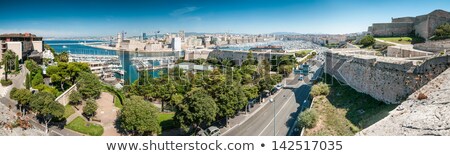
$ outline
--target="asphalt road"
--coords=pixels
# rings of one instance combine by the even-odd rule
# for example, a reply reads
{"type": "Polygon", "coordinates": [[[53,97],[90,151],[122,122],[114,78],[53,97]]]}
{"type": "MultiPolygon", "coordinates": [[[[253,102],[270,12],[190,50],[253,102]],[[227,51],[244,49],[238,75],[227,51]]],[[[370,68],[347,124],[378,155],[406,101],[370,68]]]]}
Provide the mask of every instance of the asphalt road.
{"type": "Polygon", "coordinates": [[[250,118],[242,124],[237,126],[230,130],[224,135],[228,136],[273,136],[274,134],[278,136],[284,136],[288,135],[289,130],[294,127],[295,120],[299,113],[301,109],[301,103],[306,100],[309,94],[310,86],[305,84],[303,81],[299,82],[298,79],[299,75],[296,75],[293,80],[289,81],[287,85],[293,85],[301,83],[300,87],[292,89],[285,89],[281,90],[279,94],[273,98],[274,102],[272,103],[268,103],[255,114],[250,118]],[[273,118],[275,113],[275,119],[273,118]]]}
{"type": "Polygon", "coordinates": [[[295,123],[296,119],[301,111],[302,107],[309,107],[309,102],[307,99],[312,86],[309,85],[309,79],[316,79],[322,74],[323,68],[320,67],[322,63],[318,62],[318,63],[311,66],[311,70],[315,72],[314,74],[310,74],[306,77],[304,77],[304,81],[299,81],[298,78],[301,75],[296,75],[293,79],[289,81],[286,85],[293,86],[298,86],[291,89],[284,89],[278,92],[281,92],[273,98],[274,103],[267,103],[257,112],[242,124],[238,125],[224,134],[226,136],[285,136],[289,135],[289,132],[295,130],[295,123]],[[308,102],[304,103],[306,99],[308,102]]]}

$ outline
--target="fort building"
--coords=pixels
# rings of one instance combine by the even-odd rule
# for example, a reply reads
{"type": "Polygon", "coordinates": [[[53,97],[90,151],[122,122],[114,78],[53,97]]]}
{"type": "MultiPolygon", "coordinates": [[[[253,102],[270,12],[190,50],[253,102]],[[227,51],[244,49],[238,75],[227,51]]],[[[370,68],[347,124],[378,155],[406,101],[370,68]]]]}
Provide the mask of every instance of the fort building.
{"type": "Polygon", "coordinates": [[[442,10],[435,10],[428,14],[414,17],[408,17],[392,18],[391,23],[375,23],[368,28],[368,32],[374,36],[407,36],[411,34],[414,34],[423,38],[427,39],[431,37],[435,33],[435,29],[439,26],[447,22],[450,22],[450,13],[446,11],[442,10]]]}

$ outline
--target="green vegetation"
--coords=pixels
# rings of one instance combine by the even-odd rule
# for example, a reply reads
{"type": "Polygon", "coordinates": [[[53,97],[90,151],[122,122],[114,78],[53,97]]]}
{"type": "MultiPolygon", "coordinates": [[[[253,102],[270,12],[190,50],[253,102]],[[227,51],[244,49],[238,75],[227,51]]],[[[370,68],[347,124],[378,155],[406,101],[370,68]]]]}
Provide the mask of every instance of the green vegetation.
{"type": "Polygon", "coordinates": [[[32,87],[33,86],[36,86],[44,83],[42,74],[41,73],[37,73],[33,78],[31,82],[32,87]]]}
{"type": "Polygon", "coordinates": [[[102,85],[98,77],[94,74],[90,73],[90,71],[88,72],[81,72],[77,75],[79,75],[77,79],[78,83],[78,92],[80,92],[84,99],[88,99],[93,98],[91,99],[96,99],[99,97],[102,90],[102,85]]]}
{"type": "Polygon", "coordinates": [[[313,86],[310,92],[310,94],[312,97],[316,97],[322,95],[326,96],[329,95],[330,91],[330,89],[328,85],[322,82],[319,83],[313,86]]]}
{"type": "MultiPolygon", "coordinates": [[[[57,87],[63,92],[65,88],[74,84],[76,79],[79,77],[84,76],[80,74],[83,73],[90,73],[90,69],[88,64],[86,63],[72,62],[68,63],[60,62],[56,65],[46,67],[46,72],[48,76],[50,76],[51,79],[53,84],[61,87],[57,87]]],[[[94,80],[96,79],[91,79],[94,80]]]]}
{"type": "Polygon", "coordinates": [[[371,35],[367,35],[365,36],[360,40],[360,44],[361,44],[365,47],[371,46],[371,45],[375,44],[375,38],[371,35]]]}
{"type": "Polygon", "coordinates": [[[98,108],[98,106],[95,100],[91,99],[88,99],[86,102],[86,104],[83,108],[83,114],[87,116],[88,118],[89,119],[90,119],[95,115],[96,111],[98,108]]]}
{"type": "Polygon", "coordinates": [[[2,57],[1,64],[5,66],[4,67],[5,81],[2,81],[2,85],[5,86],[4,84],[9,84],[6,82],[10,82],[8,80],[8,73],[11,72],[12,69],[16,69],[17,72],[18,67],[14,67],[18,65],[17,63],[14,63],[17,57],[15,53],[9,49],[2,54],[2,57]],[[15,68],[12,68],[13,67],[15,68]]]}
{"type": "Polygon", "coordinates": [[[25,84],[26,89],[30,89],[31,87],[31,75],[28,73],[26,76],[26,80],[24,86],[25,84]]]}
{"type": "Polygon", "coordinates": [[[346,85],[340,85],[335,79],[328,75],[324,75],[323,81],[330,85],[330,94],[327,96],[318,96],[314,98],[313,103],[314,103],[312,109],[316,111],[319,117],[315,128],[307,129],[304,134],[312,136],[321,135],[331,135],[335,136],[352,135],[382,119],[388,115],[389,111],[393,110],[397,105],[388,105],[382,102],[378,101],[366,94],[360,93],[346,85]]]}
{"type": "Polygon", "coordinates": [[[178,126],[174,120],[173,118],[175,114],[173,113],[159,113],[158,116],[159,125],[161,126],[162,131],[167,130],[173,129],[178,127],[178,126]]]}
{"type": "Polygon", "coordinates": [[[125,96],[122,90],[117,89],[110,85],[103,85],[103,89],[104,91],[112,93],[114,96],[114,103],[117,108],[122,109],[124,100],[125,98],[125,96]]]}
{"type": "Polygon", "coordinates": [[[304,57],[309,54],[309,53],[313,51],[314,50],[304,50],[296,52],[295,53],[295,57],[304,57]]]}
{"type": "Polygon", "coordinates": [[[19,106],[19,110],[23,111],[24,113],[27,109],[28,110],[30,99],[31,101],[32,93],[27,89],[18,89],[14,87],[11,91],[10,94],[10,99],[16,100],[17,101],[19,106]]]}
{"type": "Polygon", "coordinates": [[[131,134],[136,135],[151,135],[158,134],[161,130],[158,119],[158,111],[156,107],[152,104],[150,102],[146,101],[141,97],[133,96],[125,100],[124,108],[121,110],[120,121],[120,127],[125,131],[131,134]]]}
{"type": "Polygon", "coordinates": [[[445,23],[441,25],[436,28],[434,36],[431,37],[432,40],[438,40],[449,39],[450,37],[450,23],[445,23]]]}
{"type": "Polygon", "coordinates": [[[96,124],[90,123],[86,121],[81,117],[77,117],[71,122],[67,125],[64,127],[78,132],[85,134],[93,136],[100,136],[103,134],[104,130],[102,126],[96,124]]]}
{"type": "Polygon", "coordinates": [[[77,91],[73,91],[69,96],[69,104],[73,105],[77,105],[81,104],[82,100],[82,95],[77,91]]]}
{"type": "Polygon", "coordinates": [[[315,110],[309,109],[307,109],[301,113],[298,118],[298,127],[301,128],[305,127],[306,128],[314,128],[316,126],[318,118],[317,112],[315,110]]]}
{"type": "Polygon", "coordinates": [[[34,100],[30,100],[30,105],[33,111],[37,113],[39,118],[40,118],[44,121],[46,129],[45,131],[47,134],[48,130],[48,125],[52,119],[56,119],[59,120],[63,118],[65,110],[64,106],[55,101],[54,102],[55,96],[49,93],[45,92],[39,92],[37,93],[32,95],[30,98],[34,100]]]}
{"type": "Polygon", "coordinates": [[[64,118],[66,119],[70,116],[75,113],[75,111],[72,107],[71,105],[66,105],[65,107],[64,118]]]}
{"type": "Polygon", "coordinates": [[[12,85],[12,81],[10,80],[6,80],[2,79],[1,81],[0,79],[0,83],[3,85],[1,86],[7,86],[12,85]]]}
{"type": "Polygon", "coordinates": [[[191,125],[196,128],[203,124],[209,125],[211,122],[215,120],[216,115],[218,112],[218,107],[216,103],[212,97],[204,90],[199,88],[195,88],[188,92],[185,96],[184,101],[178,107],[179,111],[177,111],[174,118],[179,122],[184,129],[188,129],[191,125]]]}
{"type": "MultiPolygon", "coordinates": [[[[220,60],[215,58],[211,58],[207,60],[198,60],[198,64],[208,64],[218,67],[211,71],[199,71],[195,72],[189,71],[185,71],[176,67],[171,69],[157,78],[151,77],[146,71],[139,74],[140,78],[129,86],[125,86],[123,90],[124,95],[124,99],[134,96],[141,96],[144,100],[153,101],[161,101],[162,107],[164,111],[170,111],[175,113],[173,120],[176,124],[173,125],[179,126],[188,132],[193,132],[200,126],[203,128],[209,126],[209,124],[218,120],[227,119],[236,115],[238,111],[244,110],[248,104],[248,100],[255,100],[264,93],[273,89],[274,85],[278,83],[282,80],[283,75],[288,75],[292,70],[296,63],[295,56],[273,57],[271,62],[264,60],[259,62],[255,59],[253,54],[249,53],[241,66],[235,66],[231,60],[226,59],[220,60]]],[[[127,103],[123,103],[124,108],[127,107],[127,103]]]]}
{"type": "Polygon", "coordinates": [[[124,108],[123,107],[123,106],[118,96],[114,96],[114,103],[115,107],[116,107],[120,109],[124,108]]]}
{"type": "Polygon", "coordinates": [[[410,37],[377,37],[377,39],[383,40],[385,41],[392,42],[400,44],[412,44],[412,38],[410,37]]]}

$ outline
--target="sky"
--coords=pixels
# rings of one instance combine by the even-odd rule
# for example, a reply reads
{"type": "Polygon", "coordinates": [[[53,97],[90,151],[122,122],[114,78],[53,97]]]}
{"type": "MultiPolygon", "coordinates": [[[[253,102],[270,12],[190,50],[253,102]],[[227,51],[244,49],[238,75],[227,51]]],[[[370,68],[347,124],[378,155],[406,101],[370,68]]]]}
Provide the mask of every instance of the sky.
{"type": "Polygon", "coordinates": [[[112,36],[123,30],[129,35],[137,35],[143,32],[151,33],[159,30],[163,33],[177,32],[182,29],[186,32],[219,33],[227,32],[234,33],[263,34],[277,32],[290,32],[314,34],[341,34],[366,31],[368,26],[374,23],[390,22],[391,17],[415,16],[426,14],[436,9],[450,10],[450,0],[444,0],[317,0],[120,0],[72,0],[68,1],[44,0],[0,0],[0,33],[13,33],[28,32],[46,37],[73,37],[96,36],[112,36]]]}

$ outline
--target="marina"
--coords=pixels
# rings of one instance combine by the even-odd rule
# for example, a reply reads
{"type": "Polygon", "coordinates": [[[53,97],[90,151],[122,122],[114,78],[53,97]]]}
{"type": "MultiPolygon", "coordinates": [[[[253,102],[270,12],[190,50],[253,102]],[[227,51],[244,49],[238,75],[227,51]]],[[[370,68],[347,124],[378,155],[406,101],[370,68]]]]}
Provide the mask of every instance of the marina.
{"type": "Polygon", "coordinates": [[[44,42],[51,46],[57,53],[68,52],[70,57],[70,61],[79,62],[91,62],[91,63],[99,76],[104,76],[110,80],[114,78],[119,80],[124,84],[130,84],[139,78],[139,72],[146,71],[153,77],[159,77],[159,73],[162,69],[164,72],[167,68],[171,68],[179,57],[183,55],[183,52],[153,52],[149,53],[131,52],[116,50],[108,50],[95,47],[97,45],[106,42],[98,41],[63,40],[50,40],[44,42]]]}

